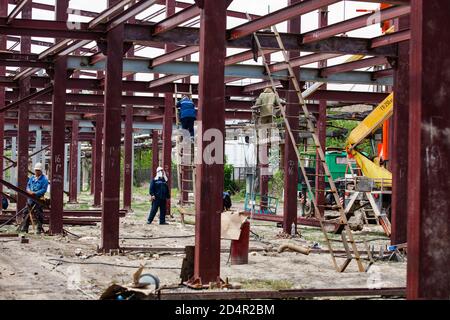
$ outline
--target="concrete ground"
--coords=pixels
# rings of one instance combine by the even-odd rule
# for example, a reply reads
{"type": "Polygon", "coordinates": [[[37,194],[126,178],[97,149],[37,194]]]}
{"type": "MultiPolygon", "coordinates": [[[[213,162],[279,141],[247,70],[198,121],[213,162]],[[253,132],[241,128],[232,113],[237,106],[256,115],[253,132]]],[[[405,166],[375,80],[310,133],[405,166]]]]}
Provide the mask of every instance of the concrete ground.
{"type": "MultiPolygon", "coordinates": [[[[183,248],[194,243],[194,224],[181,225],[178,214],[165,227],[157,224],[145,225],[145,218],[149,205],[147,197],[144,191],[134,193],[133,206],[134,212],[121,219],[120,228],[120,242],[122,247],[142,247],[142,250],[110,256],[96,253],[100,240],[100,225],[65,227],[73,235],[52,237],[44,235],[29,234],[30,242],[22,245],[17,238],[0,238],[0,299],[97,299],[108,286],[114,283],[124,285],[131,284],[133,274],[140,265],[145,265],[145,273],[156,275],[161,281],[161,285],[175,286],[180,283],[180,271],[184,255],[182,251],[178,252],[162,251],[152,252],[151,247],[183,248]]],[[[272,290],[302,288],[340,288],[401,287],[406,285],[406,262],[377,261],[366,273],[357,272],[356,263],[352,262],[344,273],[337,273],[333,267],[329,253],[312,253],[308,256],[292,252],[277,253],[276,250],[280,244],[288,242],[310,246],[316,243],[322,248],[326,249],[320,229],[301,227],[301,236],[293,239],[282,238],[279,234],[281,230],[275,223],[251,221],[252,234],[250,245],[249,265],[232,265],[228,264],[230,240],[222,240],[221,266],[221,277],[241,286],[243,290],[272,290]]],[[[356,234],[357,241],[364,239],[379,252],[380,247],[388,246],[389,242],[379,226],[371,226],[356,234]]],[[[70,208],[88,208],[91,201],[90,195],[82,193],[79,205],[71,205],[70,208]]],[[[16,228],[10,226],[0,229],[0,232],[13,232],[16,228]]],[[[186,219],[188,223],[194,223],[194,217],[189,215],[186,219]]],[[[189,291],[183,288],[178,290],[189,291]]]]}

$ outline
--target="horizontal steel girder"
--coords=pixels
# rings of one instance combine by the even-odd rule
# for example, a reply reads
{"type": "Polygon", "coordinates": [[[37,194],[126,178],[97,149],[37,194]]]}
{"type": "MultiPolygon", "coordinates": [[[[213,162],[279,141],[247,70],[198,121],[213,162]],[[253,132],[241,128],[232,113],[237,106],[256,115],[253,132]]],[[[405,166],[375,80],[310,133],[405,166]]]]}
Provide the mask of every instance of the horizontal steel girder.
{"type": "MultiPolygon", "coordinates": [[[[393,77],[387,77],[374,80],[371,72],[354,71],[331,75],[325,78],[319,76],[320,70],[312,68],[301,68],[299,79],[301,81],[309,81],[329,83],[354,84],[381,85],[393,85],[393,77]]],[[[194,62],[174,61],[149,69],[149,59],[124,59],[123,68],[123,72],[148,73],[171,74],[198,75],[198,63],[194,62]]],[[[263,66],[242,64],[238,65],[225,66],[225,77],[238,78],[268,79],[263,66]]],[[[89,65],[89,57],[71,56],[68,59],[68,69],[98,70],[105,70],[105,61],[100,61],[93,65],[89,65]]],[[[287,80],[288,74],[287,70],[284,70],[273,73],[274,78],[281,80],[287,80]]]]}
{"type": "MultiPolygon", "coordinates": [[[[80,23],[80,30],[70,30],[64,22],[41,20],[30,20],[24,19],[14,20],[10,25],[6,24],[6,18],[0,18],[0,34],[19,36],[32,36],[36,37],[61,38],[84,40],[104,40],[105,36],[105,25],[101,25],[90,30],[88,23],[80,23]]],[[[378,56],[396,56],[396,45],[389,45],[375,48],[371,48],[371,39],[342,37],[333,37],[318,41],[302,44],[302,35],[283,33],[281,35],[287,50],[300,50],[306,52],[339,53],[342,54],[360,54],[378,56]]],[[[138,44],[147,44],[151,46],[158,43],[191,46],[199,46],[199,28],[178,27],[158,35],[152,35],[153,24],[125,24],[124,41],[131,42],[138,44]]],[[[247,49],[252,49],[252,36],[248,35],[237,39],[227,41],[227,47],[247,49]]],[[[279,49],[277,42],[272,34],[262,33],[258,33],[263,49],[279,49]]]]}

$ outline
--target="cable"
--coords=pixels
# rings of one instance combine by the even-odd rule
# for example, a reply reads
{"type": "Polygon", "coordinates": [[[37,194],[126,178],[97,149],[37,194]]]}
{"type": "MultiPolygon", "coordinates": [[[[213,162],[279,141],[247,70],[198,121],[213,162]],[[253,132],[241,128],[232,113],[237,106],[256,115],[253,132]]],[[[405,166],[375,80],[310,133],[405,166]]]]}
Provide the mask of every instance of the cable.
{"type": "MultiPolygon", "coordinates": [[[[103,265],[117,267],[129,268],[133,268],[135,269],[140,268],[140,266],[122,265],[108,263],[98,262],[86,262],[70,261],[59,259],[48,259],[48,261],[54,261],[62,263],[76,264],[87,265],[103,265]]],[[[177,270],[182,268],[178,267],[161,267],[149,266],[146,268],[155,269],[165,269],[170,270],[172,269],[177,270]]]]}
{"type": "Polygon", "coordinates": [[[0,229],[1,228],[7,225],[20,214],[28,207],[24,207],[23,209],[18,212],[8,220],[4,223],[0,225],[0,229]]]}

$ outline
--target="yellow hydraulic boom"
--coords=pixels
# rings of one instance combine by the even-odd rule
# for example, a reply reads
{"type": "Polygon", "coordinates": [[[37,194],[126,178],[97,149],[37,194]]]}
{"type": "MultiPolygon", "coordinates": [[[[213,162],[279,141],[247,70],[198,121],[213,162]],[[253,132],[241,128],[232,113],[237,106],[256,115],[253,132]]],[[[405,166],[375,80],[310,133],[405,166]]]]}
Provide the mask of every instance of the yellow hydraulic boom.
{"type": "Polygon", "coordinates": [[[381,167],[370,160],[356,150],[357,145],[367,137],[378,129],[384,122],[386,120],[392,116],[393,112],[393,102],[394,94],[392,93],[384,100],[359,124],[350,134],[347,140],[347,144],[346,149],[349,154],[353,156],[364,175],[377,181],[383,179],[383,185],[390,186],[392,182],[392,176],[391,172],[383,167],[381,167]]]}

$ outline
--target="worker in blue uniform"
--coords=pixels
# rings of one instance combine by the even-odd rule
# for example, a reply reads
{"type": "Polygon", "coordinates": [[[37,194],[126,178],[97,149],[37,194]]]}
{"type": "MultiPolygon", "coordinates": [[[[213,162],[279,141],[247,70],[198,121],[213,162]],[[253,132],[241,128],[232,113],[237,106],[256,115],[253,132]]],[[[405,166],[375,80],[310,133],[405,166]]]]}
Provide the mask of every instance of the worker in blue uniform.
{"type": "Polygon", "coordinates": [[[164,225],[169,224],[165,221],[166,211],[166,203],[169,198],[170,200],[170,190],[167,182],[168,179],[162,167],[157,168],[156,176],[150,183],[149,193],[152,201],[152,205],[147,220],[147,224],[151,224],[159,208],[160,212],[159,224],[164,225]]]}
{"type": "Polygon", "coordinates": [[[191,137],[194,137],[194,125],[196,118],[197,113],[195,105],[188,95],[184,95],[182,99],[178,101],[177,106],[179,117],[182,127],[182,129],[188,130],[190,134],[191,137]]]}
{"type": "MultiPolygon", "coordinates": [[[[28,179],[27,187],[26,190],[28,194],[33,195],[38,198],[43,200],[49,184],[47,177],[43,173],[43,168],[41,163],[36,163],[34,170],[35,174],[28,179]]],[[[20,226],[19,231],[24,232],[28,232],[31,217],[29,216],[33,213],[35,218],[36,216],[37,232],[39,234],[44,232],[43,227],[43,222],[44,218],[43,211],[43,207],[37,202],[29,198],[27,201],[28,211],[26,217],[20,226]]]]}

